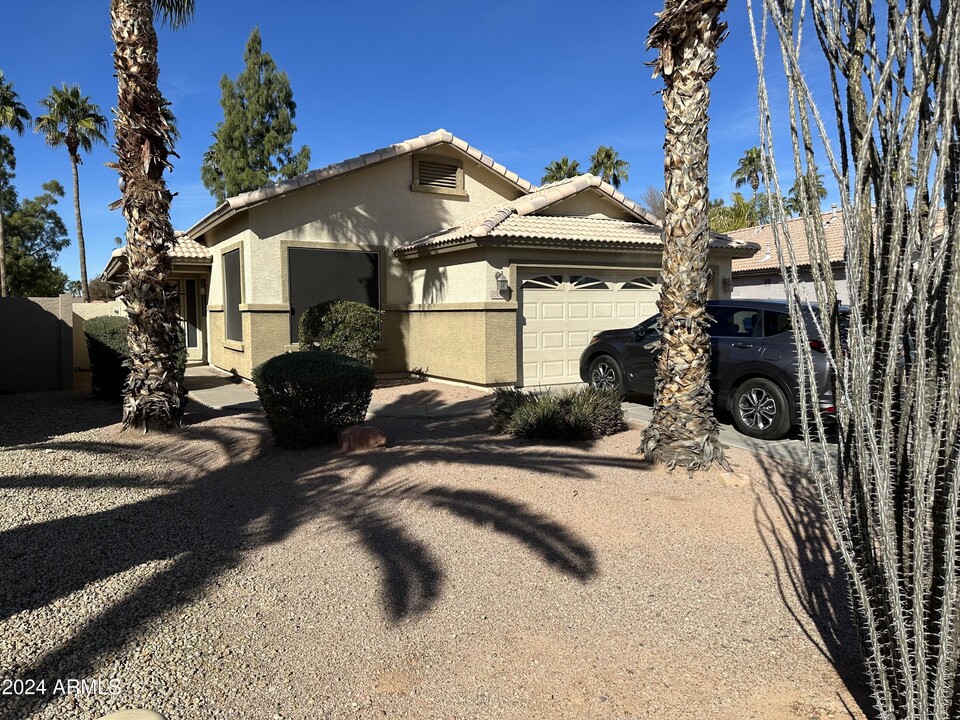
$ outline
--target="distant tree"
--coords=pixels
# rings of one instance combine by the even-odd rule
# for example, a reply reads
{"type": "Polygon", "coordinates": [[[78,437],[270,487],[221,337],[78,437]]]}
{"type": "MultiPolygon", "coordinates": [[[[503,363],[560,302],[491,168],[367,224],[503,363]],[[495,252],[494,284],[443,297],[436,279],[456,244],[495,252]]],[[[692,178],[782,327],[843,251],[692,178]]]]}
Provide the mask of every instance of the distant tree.
{"type": "Polygon", "coordinates": [[[90,281],[89,286],[91,301],[107,301],[115,299],[117,294],[115,286],[98,277],[90,281]]]}
{"type": "Polygon", "coordinates": [[[711,202],[708,214],[709,227],[712,231],[725,233],[760,224],[756,203],[746,199],[740,192],[734,192],[731,196],[731,204],[727,205],[720,199],[717,204],[711,202]]]}
{"type": "Polygon", "coordinates": [[[547,184],[574,177],[580,174],[579,161],[575,160],[571,160],[566,156],[562,156],[559,161],[552,161],[544,170],[544,174],[541,179],[541,184],[547,184]]]}
{"type": "Polygon", "coordinates": [[[78,165],[83,162],[79,151],[90,152],[95,143],[106,143],[106,118],[101,114],[99,106],[91,102],[89,96],[82,95],[80,87],[63,84],[60,88],[52,87],[49,95],[40,101],[40,105],[46,112],[35,119],[35,130],[44,134],[47,144],[54,148],[66,146],[70,157],[73,185],[73,194],[82,296],[86,302],[90,302],[80,201],[78,165]]]}
{"type": "Polygon", "coordinates": [[[260,31],[255,26],[248,40],[244,56],[245,68],[233,82],[225,74],[220,82],[224,120],[216,126],[213,143],[204,155],[200,179],[219,203],[230,197],[306,172],[310,157],[310,149],[305,145],[295,153],[292,146],[296,106],[288,77],[285,72],[279,71],[270,55],[262,51],[260,31]]]}
{"type": "Polygon", "coordinates": [[[758,190],[763,180],[763,170],[761,153],[759,147],[753,147],[746,150],[731,178],[735,183],[738,188],[744,185],[749,185],[753,192],[753,197],[756,198],[758,190]]]}
{"type": "Polygon", "coordinates": [[[819,212],[820,201],[828,195],[823,183],[823,175],[813,167],[808,171],[807,175],[797,177],[789,192],[789,196],[784,203],[784,209],[792,215],[803,215],[806,207],[813,213],[819,212]]]}
{"type": "MultiPolygon", "coordinates": [[[[31,118],[29,113],[19,99],[18,94],[14,91],[12,82],[5,81],[3,71],[0,69],[0,129],[9,128],[18,134],[22,135],[31,118]]],[[[6,146],[0,148],[0,195],[4,192],[7,185],[12,178],[15,167],[15,161],[12,146],[4,135],[0,135],[0,141],[6,141],[6,146]],[[10,174],[4,177],[4,172],[10,174]]],[[[6,297],[8,285],[6,277],[4,213],[2,203],[0,203],[0,297],[6,297]]]]}
{"type": "Polygon", "coordinates": [[[666,216],[663,191],[653,186],[647,186],[640,198],[640,204],[658,220],[663,220],[666,216]]]}
{"type": "Polygon", "coordinates": [[[65,224],[55,209],[59,199],[65,195],[61,184],[55,180],[42,185],[44,192],[35,198],[17,201],[14,193],[14,207],[8,218],[7,225],[8,250],[6,260],[10,295],[45,297],[54,296],[64,292],[69,278],[54,264],[61,250],[70,244],[65,224]]]}
{"type": "Polygon", "coordinates": [[[621,183],[628,181],[628,174],[629,162],[621,159],[617,151],[607,146],[600,146],[591,157],[591,164],[590,173],[600,177],[619,190],[621,183]]]}
{"type": "Polygon", "coordinates": [[[82,296],[82,286],[79,280],[71,280],[66,283],[65,292],[73,296],[78,298],[82,296]]]}

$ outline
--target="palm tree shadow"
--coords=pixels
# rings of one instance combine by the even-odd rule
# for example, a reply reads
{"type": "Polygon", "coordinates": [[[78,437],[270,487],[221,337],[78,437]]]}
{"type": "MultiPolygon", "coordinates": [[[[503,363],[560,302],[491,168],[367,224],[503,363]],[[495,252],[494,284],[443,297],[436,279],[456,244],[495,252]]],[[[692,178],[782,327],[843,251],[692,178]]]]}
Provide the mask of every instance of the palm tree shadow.
{"type": "Polygon", "coordinates": [[[852,606],[842,562],[824,515],[818,493],[806,468],[787,461],[782,461],[757,453],[755,457],[767,480],[768,499],[755,489],[755,525],[774,567],[781,600],[807,638],[833,666],[863,714],[868,718],[876,715],[858,632],[858,620],[852,606]],[[814,633],[809,631],[805,618],[813,621],[814,633]]]}
{"type": "MultiPolygon", "coordinates": [[[[117,652],[159,618],[198,597],[224,572],[241,564],[252,551],[281,540],[311,522],[351,533],[380,570],[383,610],[393,623],[425,615],[441,597],[444,579],[441,563],[431,549],[407,530],[392,509],[400,501],[412,500],[517,540],[549,566],[583,583],[597,574],[596,558],[590,546],[561,524],[516,501],[482,489],[450,489],[423,482],[406,481],[394,485],[356,480],[357,470],[385,474],[393,467],[424,461],[457,462],[465,457],[459,443],[476,444],[465,456],[479,463],[483,441],[455,436],[424,449],[413,443],[395,450],[393,456],[335,457],[331,451],[289,452],[274,449],[261,418],[249,416],[245,427],[225,432],[212,424],[197,423],[184,433],[161,439],[152,449],[160,459],[173,463],[186,477],[169,485],[152,484],[134,475],[117,474],[83,479],[53,474],[10,478],[8,485],[19,488],[129,488],[150,490],[147,497],[119,506],[18,526],[0,533],[0,556],[11,560],[0,565],[0,624],[17,622],[17,615],[34,611],[132,569],[163,560],[163,567],[65,637],[51,638],[50,652],[9,670],[19,677],[46,679],[50,688],[59,677],[89,677],[100,662],[117,652]],[[232,460],[207,472],[190,473],[190,468],[202,467],[215,449],[232,460]]],[[[0,709],[0,717],[25,717],[50,700],[49,696],[0,697],[9,707],[0,709]]],[[[555,463],[550,472],[582,477],[579,460],[555,463]]],[[[131,450],[123,440],[100,442],[97,451],[122,454],[131,450]]],[[[513,459],[488,452],[486,463],[512,465],[513,459]]],[[[77,447],[66,441],[63,450],[77,447]]],[[[45,447],[58,448],[55,440],[45,447]]]]}

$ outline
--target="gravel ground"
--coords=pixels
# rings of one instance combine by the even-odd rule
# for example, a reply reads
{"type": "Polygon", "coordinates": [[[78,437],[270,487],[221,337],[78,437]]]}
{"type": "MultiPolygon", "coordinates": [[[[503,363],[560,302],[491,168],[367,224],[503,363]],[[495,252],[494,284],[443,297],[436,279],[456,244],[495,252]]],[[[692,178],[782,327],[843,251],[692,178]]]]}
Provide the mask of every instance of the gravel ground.
{"type": "MultiPolygon", "coordinates": [[[[389,448],[346,456],[330,450],[277,451],[258,415],[217,416],[191,405],[186,428],[169,436],[122,433],[115,423],[119,410],[69,393],[0,396],[0,680],[46,680],[47,695],[0,695],[0,718],[89,720],[124,707],[149,707],[173,720],[208,718],[714,718],[723,720],[862,717],[848,688],[860,688],[855,637],[810,490],[796,471],[731,449],[735,472],[688,476],[645,465],[637,459],[638,427],[598,443],[563,447],[527,444],[489,435],[483,419],[380,420],[389,448]]],[[[406,402],[405,393],[427,393],[453,403],[477,398],[475,391],[429,383],[380,389],[373,402],[406,402]]]]}

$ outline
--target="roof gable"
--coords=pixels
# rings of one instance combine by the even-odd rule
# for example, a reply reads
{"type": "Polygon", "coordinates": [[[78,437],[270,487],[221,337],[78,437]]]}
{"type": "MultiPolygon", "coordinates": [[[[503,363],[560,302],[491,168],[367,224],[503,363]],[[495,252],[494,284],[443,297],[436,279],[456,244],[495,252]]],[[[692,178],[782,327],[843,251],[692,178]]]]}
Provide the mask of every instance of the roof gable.
{"type": "MultiPolygon", "coordinates": [[[[627,247],[661,247],[660,226],[643,208],[597,177],[587,174],[550,184],[513,201],[499,204],[465,220],[458,225],[430,235],[396,249],[395,254],[403,258],[425,251],[467,244],[486,239],[508,238],[565,243],[611,244],[627,247]],[[629,215],[630,220],[605,217],[565,215],[549,210],[560,210],[565,201],[587,192],[596,192],[609,201],[613,207],[629,215]]],[[[732,250],[742,255],[753,254],[760,246],[714,233],[711,240],[711,248],[732,250]]]]}
{"type": "Polygon", "coordinates": [[[192,236],[198,237],[238,212],[270,200],[345,174],[427,149],[444,146],[455,149],[465,158],[472,160],[478,165],[497,175],[521,192],[528,193],[536,189],[534,185],[495,161],[490,157],[444,129],[439,130],[407,140],[318,169],[281,182],[229,198],[210,213],[193,225],[186,233],[192,236]]]}

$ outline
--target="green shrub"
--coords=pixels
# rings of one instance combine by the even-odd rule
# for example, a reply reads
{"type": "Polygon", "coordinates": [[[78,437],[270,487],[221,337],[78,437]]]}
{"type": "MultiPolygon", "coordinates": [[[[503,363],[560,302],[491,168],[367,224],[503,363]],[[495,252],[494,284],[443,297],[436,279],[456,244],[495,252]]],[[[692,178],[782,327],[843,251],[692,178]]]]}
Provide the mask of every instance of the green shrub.
{"type": "Polygon", "coordinates": [[[253,377],[266,418],[278,445],[288,447],[307,447],[321,444],[334,440],[340,428],[364,422],[375,382],[375,374],[370,366],[348,356],[320,350],[321,351],[288,353],[271,358],[254,369],[253,377]]]}
{"type": "Polygon", "coordinates": [[[128,356],[127,341],[128,318],[110,315],[91,318],[85,321],[83,327],[91,367],[93,392],[96,397],[113,402],[121,399],[124,384],[129,370],[124,364],[128,356]]]}
{"type": "MultiPolygon", "coordinates": [[[[127,341],[129,322],[126,317],[114,316],[110,315],[91,318],[85,321],[83,326],[91,367],[93,392],[97,398],[117,403],[121,398],[129,369],[126,363],[129,357],[127,341]]],[[[178,379],[182,381],[186,363],[186,347],[182,329],[178,324],[178,355],[176,368],[178,379]]]]}
{"type": "Polygon", "coordinates": [[[538,394],[511,389],[497,389],[491,408],[493,416],[493,430],[510,434],[517,438],[568,441],[593,440],[622,431],[625,426],[624,417],[619,394],[608,390],[600,390],[590,387],[538,394]]]}
{"type": "Polygon", "coordinates": [[[301,316],[299,330],[299,341],[301,349],[322,350],[349,356],[369,365],[373,363],[374,356],[373,347],[378,342],[381,312],[363,303],[341,300],[334,300],[321,303],[305,310],[301,316]]]}

